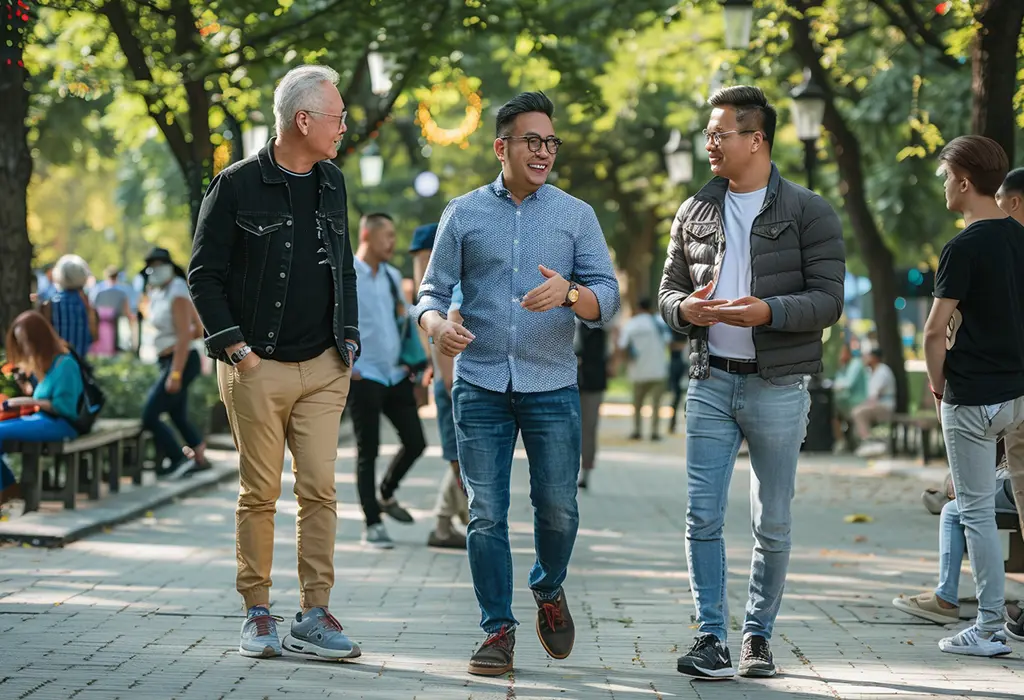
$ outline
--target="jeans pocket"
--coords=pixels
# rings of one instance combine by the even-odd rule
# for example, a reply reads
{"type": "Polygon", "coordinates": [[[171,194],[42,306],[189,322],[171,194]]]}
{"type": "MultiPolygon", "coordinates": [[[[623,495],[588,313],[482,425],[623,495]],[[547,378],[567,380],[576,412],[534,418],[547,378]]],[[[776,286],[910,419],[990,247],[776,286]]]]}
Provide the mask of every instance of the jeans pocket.
{"type": "Polygon", "coordinates": [[[767,383],[777,388],[803,388],[806,379],[805,375],[799,374],[785,375],[766,379],[767,383]]]}
{"type": "Polygon", "coordinates": [[[989,425],[990,426],[994,423],[996,416],[1007,406],[1009,402],[1004,402],[997,404],[987,405],[981,406],[983,416],[989,425]]]}

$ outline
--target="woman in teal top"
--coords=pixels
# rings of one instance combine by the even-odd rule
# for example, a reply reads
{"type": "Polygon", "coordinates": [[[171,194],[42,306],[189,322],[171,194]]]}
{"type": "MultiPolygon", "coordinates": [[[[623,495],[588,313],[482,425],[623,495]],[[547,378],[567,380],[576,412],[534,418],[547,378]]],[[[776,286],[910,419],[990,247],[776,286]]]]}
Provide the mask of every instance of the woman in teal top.
{"type": "Polygon", "coordinates": [[[9,361],[17,366],[22,390],[27,396],[11,399],[5,402],[5,408],[35,408],[33,414],[0,422],[0,502],[14,496],[14,477],[5,460],[2,449],[4,440],[51,442],[74,438],[78,435],[71,423],[78,417],[80,401],[84,390],[79,365],[49,322],[39,312],[29,311],[18,316],[7,333],[6,346],[9,361]],[[33,388],[30,376],[37,380],[33,388]]]}

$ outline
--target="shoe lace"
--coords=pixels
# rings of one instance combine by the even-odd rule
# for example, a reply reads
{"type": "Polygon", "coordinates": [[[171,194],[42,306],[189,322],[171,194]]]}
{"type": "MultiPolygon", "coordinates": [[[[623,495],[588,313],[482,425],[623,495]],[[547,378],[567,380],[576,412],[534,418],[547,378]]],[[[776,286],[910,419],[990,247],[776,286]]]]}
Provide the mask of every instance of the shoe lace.
{"type": "Polygon", "coordinates": [[[691,655],[695,654],[707,648],[715,646],[717,639],[713,634],[706,634],[697,638],[689,653],[691,655]]]}
{"type": "Polygon", "coordinates": [[[268,636],[276,633],[276,622],[283,622],[283,618],[268,614],[260,614],[249,617],[249,621],[253,623],[257,637],[268,636]]]}
{"type": "Polygon", "coordinates": [[[763,638],[757,635],[752,635],[749,639],[749,643],[743,646],[743,659],[765,661],[771,661],[771,659],[768,642],[763,638]]]}
{"type": "Polygon", "coordinates": [[[545,617],[548,628],[554,631],[560,625],[565,625],[559,605],[554,602],[546,602],[542,604],[542,611],[545,617]]]}
{"type": "Polygon", "coordinates": [[[499,631],[490,635],[484,643],[483,646],[496,646],[500,649],[507,651],[511,648],[512,640],[510,633],[509,635],[510,629],[506,626],[502,626],[499,631]]]}
{"type": "Polygon", "coordinates": [[[324,609],[324,616],[321,618],[326,628],[338,631],[343,631],[343,627],[339,621],[330,613],[324,609]]]}

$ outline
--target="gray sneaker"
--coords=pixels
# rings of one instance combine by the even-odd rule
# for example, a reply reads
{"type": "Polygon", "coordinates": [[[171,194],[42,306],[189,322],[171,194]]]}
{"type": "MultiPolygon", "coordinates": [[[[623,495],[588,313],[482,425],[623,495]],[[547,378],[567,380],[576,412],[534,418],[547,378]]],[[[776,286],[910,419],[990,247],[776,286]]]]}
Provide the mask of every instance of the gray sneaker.
{"type": "Polygon", "coordinates": [[[393,549],[394,543],[388,534],[382,522],[378,524],[367,526],[363,538],[363,543],[372,547],[379,549],[393,549]]]}
{"type": "Polygon", "coordinates": [[[282,647],[279,639],[276,625],[276,621],[283,621],[283,618],[272,616],[267,608],[262,606],[255,606],[249,609],[246,620],[242,627],[239,654],[246,657],[263,658],[269,658],[282,655],[282,647]]]}
{"type": "Polygon", "coordinates": [[[324,608],[317,607],[304,614],[299,612],[292,623],[290,632],[283,641],[283,647],[290,652],[314,658],[329,659],[350,659],[359,657],[361,653],[359,646],[353,642],[344,634],[342,624],[324,608]]]}

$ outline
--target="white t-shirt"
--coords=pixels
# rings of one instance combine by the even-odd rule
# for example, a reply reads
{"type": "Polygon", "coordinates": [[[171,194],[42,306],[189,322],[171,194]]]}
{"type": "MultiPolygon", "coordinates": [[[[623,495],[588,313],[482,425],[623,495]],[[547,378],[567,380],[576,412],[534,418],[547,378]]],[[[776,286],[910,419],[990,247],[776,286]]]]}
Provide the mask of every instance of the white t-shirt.
{"type": "MultiPolygon", "coordinates": [[[[751,258],[750,245],[751,227],[763,204],[767,187],[748,193],[735,193],[727,190],[724,208],[725,254],[717,285],[711,298],[734,300],[751,295],[751,258]]],[[[709,328],[709,350],[711,355],[738,360],[755,360],[756,355],[751,328],[741,328],[719,323],[709,328]]]]}
{"type": "Polygon", "coordinates": [[[634,382],[656,381],[666,379],[668,375],[667,345],[664,331],[650,313],[639,313],[628,320],[624,326],[618,342],[619,348],[623,350],[629,350],[630,360],[628,375],[630,380],[634,382]]]}
{"type": "Polygon", "coordinates": [[[189,290],[186,281],[180,277],[176,276],[165,287],[152,287],[149,291],[149,321],[156,333],[153,343],[157,355],[162,355],[176,344],[177,336],[173,316],[173,301],[180,297],[190,300],[189,290]]]}
{"type": "Polygon", "coordinates": [[[868,395],[869,399],[875,399],[882,405],[895,409],[896,382],[894,374],[891,368],[885,364],[879,364],[872,370],[868,384],[868,395]]]}

